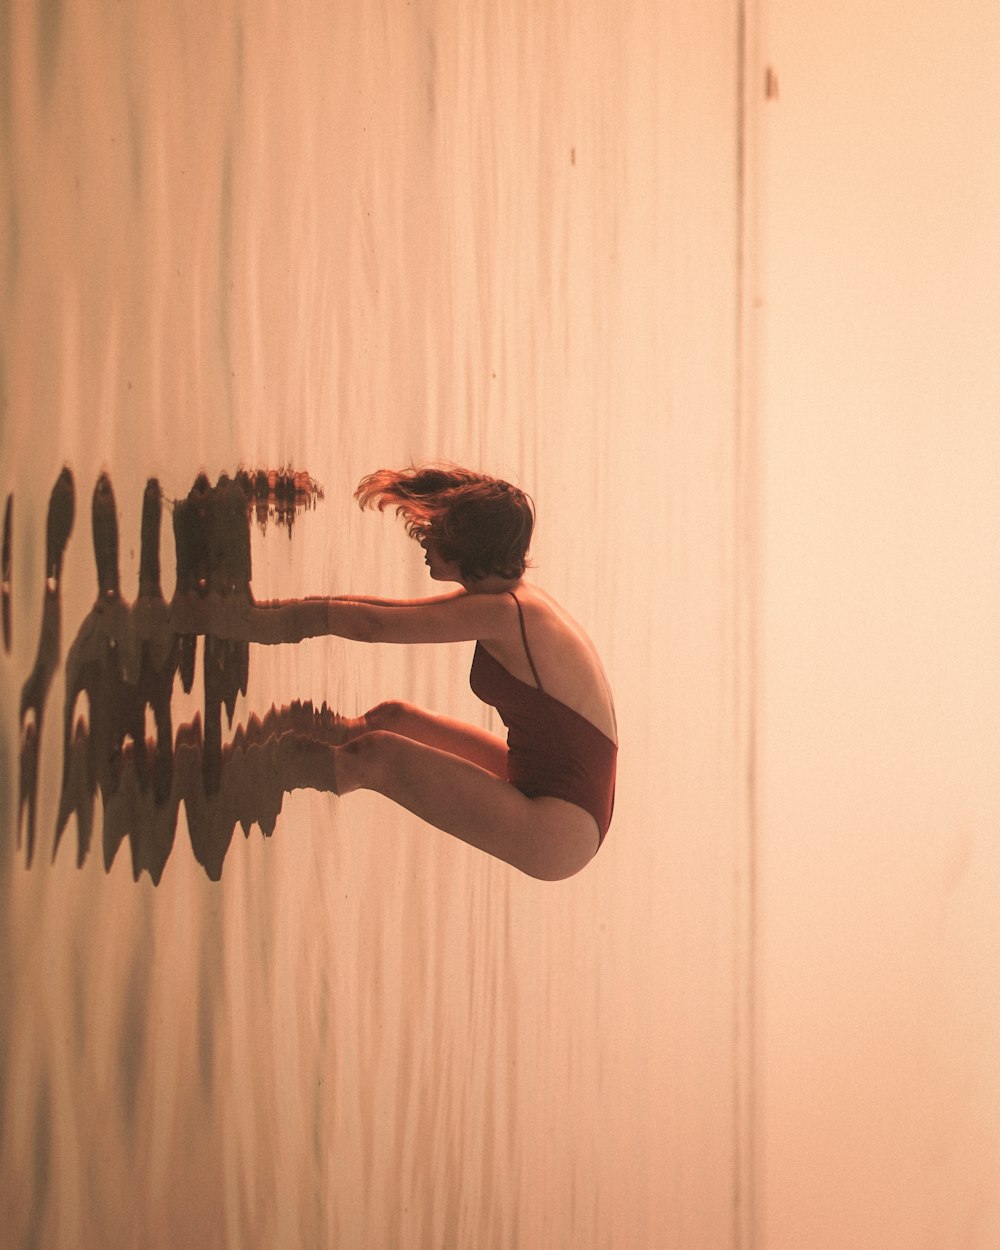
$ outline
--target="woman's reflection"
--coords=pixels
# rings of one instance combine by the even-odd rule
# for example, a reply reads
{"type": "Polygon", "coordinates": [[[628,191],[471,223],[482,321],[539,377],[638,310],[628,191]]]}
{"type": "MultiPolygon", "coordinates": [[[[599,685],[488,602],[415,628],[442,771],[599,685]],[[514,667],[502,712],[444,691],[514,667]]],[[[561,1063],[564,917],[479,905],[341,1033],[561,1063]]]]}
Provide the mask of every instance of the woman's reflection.
{"type": "MultiPolygon", "coordinates": [[[[326,709],[298,703],[237,727],[230,743],[223,745],[222,710],[231,728],[238,695],[248,690],[249,644],[205,634],[203,645],[204,712],[173,731],[171,704],[176,675],[190,692],[196,675],[197,633],[177,633],[162,591],[159,554],[163,499],[157,481],[147,482],[143,503],[138,597],[131,605],[121,594],[117,508],[111,480],[102,474],[92,495],[91,514],[97,591],[94,603],[66,653],[62,774],[53,857],[73,816],[78,832],[77,864],[83,864],[91,847],[95,797],[100,792],[103,811],[103,862],[109,870],[123,841],[129,840],[135,879],[145,870],[157,884],[172,850],[180,804],[184,804],[194,854],[212,879],[218,879],[237,823],[247,835],[255,822],[267,836],[273,831],[285,791],[276,757],[281,736],[298,732],[332,744],[341,740],[341,719],[326,709]],[[152,718],[154,737],[147,739],[147,718],[152,718]]],[[[241,474],[213,485],[202,475],[172,510],[179,594],[248,595],[250,584],[250,518],[254,515],[263,530],[272,521],[289,531],[296,512],[313,505],[320,492],[306,475],[241,474]]],[[[20,809],[17,829],[27,831],[27,863],[34,853],[40,746],[47,696],[60,654],[62,564],[74,517],[74,482],[69,469],[62,472],[50,498],[47,534],[45,595],[38,657],[21,695],[20,809]]]]}

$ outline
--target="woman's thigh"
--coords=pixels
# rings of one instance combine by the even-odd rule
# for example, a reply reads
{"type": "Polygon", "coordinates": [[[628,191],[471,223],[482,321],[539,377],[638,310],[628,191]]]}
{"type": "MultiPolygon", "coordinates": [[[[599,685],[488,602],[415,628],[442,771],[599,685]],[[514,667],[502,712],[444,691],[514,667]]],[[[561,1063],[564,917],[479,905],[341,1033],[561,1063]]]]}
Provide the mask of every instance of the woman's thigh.
{"type": "Polygon", "coordinates": [[[385,731],[374,731],[336,749],[338,785],[342,792],[357,788],[373,789],[400,804],[428,823],[540,879],[557,880],[573,875],[593,857],[599,843],[594,819],[581,808],[553,797],[528,798],[505,780],[472,761],[426,743],[385,731]]]}
{"type": "Polygon", "coordinates": [[[505,739],[486,730],[459,720],[434,713],[410,703],[399,701],[381,703],[362,718],[369,730],[385,730],[463,758],[503,779],[507,777],[508,746],[505,739]]]}

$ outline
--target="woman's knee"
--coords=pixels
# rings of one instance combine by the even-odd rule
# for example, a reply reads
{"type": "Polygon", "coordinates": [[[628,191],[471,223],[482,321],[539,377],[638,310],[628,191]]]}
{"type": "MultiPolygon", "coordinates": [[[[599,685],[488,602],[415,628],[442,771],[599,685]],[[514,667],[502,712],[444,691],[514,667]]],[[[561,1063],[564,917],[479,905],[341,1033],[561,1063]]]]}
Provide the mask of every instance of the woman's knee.
{"type": "Polygon", "coordinates": [[[393,732],[399,732],[414,710],[412,705],[399,700],[391,700],[381,702],[365,713],[363,719],[366,732],[388,731],[393,732]]]}
{"type": "Polygon", "coordinates": [[[564,880],[577,874],[592,860],[598,849],[597,827],[588,820],[581,821],[574,818],[560,828],[553,828],[544,836],[530,839],[530,849],[524,871],[539,880],[554,882],[564,880]]]}
{"type": "Polygon", "coordinates": [[[529,875],[540,881],[555,882],[566,880],[580,872],[593,859],[593,852],[575,848],[568,853],[552,853],[533,856],[523,870],[529,875]]]}

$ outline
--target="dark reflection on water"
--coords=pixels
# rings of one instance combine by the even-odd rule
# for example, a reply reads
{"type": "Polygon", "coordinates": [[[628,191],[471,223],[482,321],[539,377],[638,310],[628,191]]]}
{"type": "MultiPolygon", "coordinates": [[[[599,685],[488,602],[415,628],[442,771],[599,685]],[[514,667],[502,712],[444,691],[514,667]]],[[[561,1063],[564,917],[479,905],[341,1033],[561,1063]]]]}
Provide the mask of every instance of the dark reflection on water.
{"type": "MultiPolygon", "coordinates": [[[[111,480],[102,474],[93,491],[91,513],[97,592],[94,604],[76,632],[66,654],[62,773],[53,858],[74,815],[77,820],[77,865],[83,865],[91,848],[96,794],[100,793],[103,811],[103,863],[109,871],[124,840],[130,843],[134,879],[144,871],[158,884],[173,846],[180,803],[184,803],[194,856],[212,880],[218,880],[237,823],[247,835],[255,822],[267,837],[273,832],[285,790],[276,752],[278,737],[289,730],[332,742],[340,741],[342,720],[327,709],[297,703],[237,727],[231,742],[223,746],[222,711],[231,729],[238,695],[247,693],[250,644],[202,634],[203,712],[173,730],[171,704],[176,676],[190,693],[196,673],[198,635],[175,633],[161,583],[160,548],[163,496],[155,478],[147,482],[143,499],[138,598],[129,604],[121,593],[117,507],[111,480]],[[155,734],[146,736],[150,718],[155,734]]],[[[177,592],[251,596],[251,517],[265,530],[271,522],[291,531],[296,514],[323,496],[307,474],[239,473],[232,479],[224,475],[214,486],[202,474],[186,497],[172,504],[177,592]]],[[[46,700],[61,653],[61,565],[74,521],[75,492],[72,474],[66,468],[51,493],[47,523],[45,600],[37,661],[22,690],[18,847],[24,830],[27,864],[32,863],[36,843],[38,766],[46,700]]]]}
{"type": "Polygon", "coordinates": [[[75,495],[72,474],[65,468],[54,486],[49,503],[46,527],[45,587],[39,643],[35,664],[22,689],[19,712],[21,742],[18,823],[18,848],[22,847],[22,826],[26,825],[27,861],[31,863],[34,851],[37,815],[38,770],[46,701],[59,656],[61,637],[61,578],[64,553],[73,526],[75,507],[75,495]]]}
{"type": "Polygon", "coordinates": [[[4,648],[9,655],[12,643],[11,622],[11,554],[13,495],[8,495],[5,507],[2,543],[2,573],[0,573],[0,618],[2,618],[2,628],[4,648]]]}

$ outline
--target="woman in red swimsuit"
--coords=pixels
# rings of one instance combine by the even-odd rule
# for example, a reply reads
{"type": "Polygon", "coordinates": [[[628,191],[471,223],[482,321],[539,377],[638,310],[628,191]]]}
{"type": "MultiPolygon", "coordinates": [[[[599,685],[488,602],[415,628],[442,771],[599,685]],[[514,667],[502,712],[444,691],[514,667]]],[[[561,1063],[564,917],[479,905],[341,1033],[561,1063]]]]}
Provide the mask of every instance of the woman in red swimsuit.
{"type": "Polygon", "coordinates": [[[324,634],[377,643],[477,642],[470,680],[474,693],[497,709],[508,730],[507,740],[479,728],[400,702],[382,703],[348,724],[339,746],[308,733],[288,732],[279,739],[278,762],[286,788],[317,788],[343,795],[362,788],[377,791],[439,828],[539,879],[558,880],[578,872],[595,854],[611,822],[618,739],[611,691],[594,646],[579,625],[545,592],[522,578],[535,517],[529,497],[510,484],[456,467],[429,466],[402,471],[381,470],[363,479],[355,494],[362,507],[393,505],[422,549],[433,580],[459,583],[460,590],[436,597],[400,601],[358,597],[320,598],[226,607],[224,632],[259,642],[286,642],[324,634]]]}

